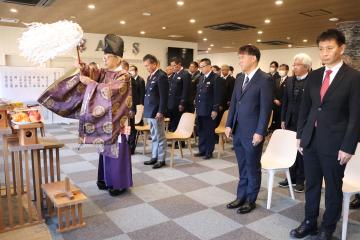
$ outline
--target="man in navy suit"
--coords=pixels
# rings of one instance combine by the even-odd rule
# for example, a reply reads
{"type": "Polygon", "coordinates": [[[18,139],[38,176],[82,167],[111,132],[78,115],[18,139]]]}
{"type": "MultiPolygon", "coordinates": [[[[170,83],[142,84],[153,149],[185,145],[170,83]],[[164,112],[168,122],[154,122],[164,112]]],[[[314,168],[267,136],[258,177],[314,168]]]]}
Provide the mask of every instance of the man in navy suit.
{"type": "Polygon", "coordinates": [[[158,68],[158,61],[156,57],[152,55],[148,54],[143,58],[144,65],[150,74],[147,80],[145,93],[144,106],[144,118],[147,118],[150,124],[150,132],[152,140],[152,158],[148,161],[143,162],[146,165],[153,165],[153,169],[160,168],[165,165],[166,151],[166,146],[165,127],[164,116],[166,112],[167,108],[168,91],[169,89],[168,79],[165,73],[158,68]]]}
{"type": "Polygon", "coordinates": [[[195,102],[197,119],[197,124],[199,139],[199,153],[194,155],[198,157],[202,156],[204,159],[208,159],[212,158],[212,154],[214,150],[215,143],[216,137],[215,133],[216,123],[216,119],[218,115],[219,110],[219,106],[222,96],[221,97],[223,86],[221,86],[221,80],[220,76],[216,74],[212,71],[211,62],[209,58],[205,58],[200,61],[200,69],[203,74],[200,79],[197,89],[195,102]]]}
{"type": "Polygon", "coordinates": [[[259,69],[258,64],[260,57],[260,52],[258,48],[253,45],[246,45],[239,48],[239,64],[243,73],[237,78],[231,100],[225,134],[228,138],[233,134],[233,143],[238,163],[239,173],[239,181],[237,191],[237,198],[226,206],[230,209],[238,208],[237,213],[243,214],[251,212],[256,206],[255,202],[259,193],[261,181],[261,165],[260,161],[261,157],[264,138],[266,136],[268,123],[272,109],[274,90],[274,86],[271,77],[266,73],[259,69]]]}
{"type": "Polygon", "coordinates": [[[345,48],[345,37],[343,33],[335,29],[329,29],[321,34],[317,40],[320,53],[320,59],[325,66],[310,73],[305,88],[299,114],[297,131],[298,149],[303,156],[306,185],[305,200],[305,218],[300,226],[289,232],[292,238],[303,238],[308,235],[317,235],[316,240],[331,240],[342,211],[342,188],[345,166],[355,152],[360,135],[360,73],[342,62],[342,58],[345,48]],[[320,230],[317,234],[317,224],[323,179],[325,180],[325,210],[320,230]]]}

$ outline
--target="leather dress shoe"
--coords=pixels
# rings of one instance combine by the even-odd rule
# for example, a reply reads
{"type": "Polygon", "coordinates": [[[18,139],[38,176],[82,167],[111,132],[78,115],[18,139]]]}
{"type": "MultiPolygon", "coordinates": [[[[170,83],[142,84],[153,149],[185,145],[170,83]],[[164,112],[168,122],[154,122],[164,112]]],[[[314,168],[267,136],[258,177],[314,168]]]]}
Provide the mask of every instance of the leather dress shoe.
{"type": "Polygon", "coordinates": [[[157,159],[155,158],[153,158],[149,160],[144,162],[144,165],[155,165],[153,164],[157,163],[157,159]]]}
{"type": "Polygon", "coordinates": [[[360,208],[360,195],[355,195],[355,197],[350,203],[350,209],[356,209],[360,208]]]}
{"type": "Polygon", "coordinates": [[[157,169],[162,167],[166,165],[165,162],[166,161],[161,161],[157,162],[155,165],[154,163],[153,169],[157,169]]]}
{"type": "Polygon", "coordinates": [[[127,190],[125,189],[109,189],[109,192],[110,196],[114,196],[112,197],[118,196],[125,192],[127,190]]]}
{"type": "Polygon", "coordinates": [[[245,214],[249,213],[256,208],[256,206],[255,202],[248,202],[244,204],[237,210],[237,213],[241,214],[245,214]]]}
{"type": "Polygon", "coordinates": [[[101,181],[97,181],[96,183],[99,190],[107,190],[107,185],[106,187],[105,181],[99,180],[101,181]]]}
{"type": "Polygon", "coordinates": [[[323,229],[320,229],[320,230],[316,236],[315,240],[316,239],[317,240],[331,240],[332,238],[333,232],[323,229]]]}
{"type": "Polygon", "coordinates": [[[237,199],[233,201],[228,204],[227,203],[227,208],[229,209],[233,209],[241,207],[245,202],[246,201],[239,199],[237,199]]]}
{"type": "Polygon", "coordinates": [[[200,153],[195,153],[194,156],[196,157],[200,157],[205,156],[205,153],[202,153],[198,152],[200,153]]]}
{"type": "Polygon", "coordinates": [[[310,221],[306,220],[302,222],[299,227],[296,228],[292,230],[291,229],[290,236],[293,238],[303,238],[309,235],[316,235],[317,233],[317,224],[311,224],[310,221]]]}
{"type": "Polygon", "coordinates": [[[212,158],[212,154],[208,155],[206,155],[202,158],[205,160],[211,159],[212,158]]]}

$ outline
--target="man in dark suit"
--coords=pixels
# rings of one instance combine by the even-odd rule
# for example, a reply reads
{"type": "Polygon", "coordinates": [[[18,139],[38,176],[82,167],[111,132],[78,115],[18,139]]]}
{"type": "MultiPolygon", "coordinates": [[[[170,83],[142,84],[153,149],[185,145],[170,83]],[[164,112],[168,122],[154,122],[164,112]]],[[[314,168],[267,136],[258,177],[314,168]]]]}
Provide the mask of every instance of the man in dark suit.
{"type": "Polygon", "coordinates": [[[137,92],[139,99],[138,104],[144,105],[145,89],[145,83],[144,79],[140,76],[138,74],[138,68],[134,65],[130,65],[129,72],[134,79],[135,79],[137,86],[137,92]]]}
{"type": "Polygon", "coordinates": [[[222,75],[220,76],[224,79],[225,83],[225,90],[223,95],[224,97],[222,104],[222,105],[225,111],[226,110],[229,108],[231,100],[232,94],[234,87],[235,83],[235,79],[230,73],[230,69],[228,65],[225,64],[221,66],[221,71],[222,75]]]}
{"type": "MultiPolygon", "coordinates": [[[[281,114],[281,128],[293,131],[297,131],[297,124],[303,92],[307,79],[309,73],[312,66],[312,60],[308,55],[304,53],[299,53],[294,58],[293,68],[294,76],[287,79],[287,85],[283,94],[281,114]]],[[[304,192],[304,180],[305,182],[303,159],[301,154],[297,153],[296,159],[294,165],[290,169],[291,182],[295,185],[294,191],[299,192],[304,192]]],[[[280,187],[287,187],[290,185],[286,179],[278,183],[280,187]]]]}
{"type": "Polygon", "coordinates": [[[150,74],[147,80],[146,87],[145,97],[144,102],[144,118],[147,118],[150,125],[150,131],[152,142],[152,158],[148,161],[143,162],[146,165],[153,165],[153,169],[160,168],[165,165],[166,153],[166,147],[167,147],[165,135],[165,127],[164,116],[166,112],[167,108],[167,102],[169,86],[167,77],[164,72],[159,70],[158,66],[158,61],[156,57],[152,55],[148,54],[143,58],[144,65],[147,70],[150,74]]]}
{"type": "Polygon", "coordinates": [[[279,66],[278,62],[274,61],[273,60],[270,64],[269,70],[269,74],[271,77],[274,83],[275,81],[275,80],[279,78],[280,76],[277,70],[278,70],[278,66],[279,66]]]}
{"type": "Polygon", "coordinates": [[[169,131],[175,132],[180,120],[182,113],[189,110],[188,109],[190,102],[190,89],[191,77],[189,73],[182,66],[182,61],[179,57],[175,57],[170,60],[170,63],[174,73],[171,77],[169,81],[168,106],[168,115],[170,119],[169,127],[169,131]]]}
{"type": "Polygon", "coordinates": [[[225,133],[227,137],[233,136],[233,143],[238,163],[239,173],[239,181],[237,191],[237,198],[226,206],[230,209],[240,208],[236,212],[243,214],[251,212],[256,206],[255,202],[259,193],[261,181],[261,165],[260,161],[264,139],[267,132],[267,128],[271,112],[274,92],[273,87],[273,83],[269,75],[259,69],[258,64],[260,57],[260,52],[258,48],[253,45],[246,45],[239,48],[239,64],[243,73],[237,78],[232,96],[225,133]]]}
{"type": "Polygon", "coordinates": [[[270,129],[272,131],[276,130],[281,128],[281,112],[282,104],[284,89],[286,88],[286,84],[288,77],[289,66],[286,64],[281,64],[279,67],[279,78],[275,80],[274,84],[275,84],[274,94],[273,111],[272,123],[270,129]]]}
{"type": "Polygon", "coordinates": [[[310,234],[317,234],[317,221],[321,196],[321,191],[323,179],[325,180],[325,210],[321,227],[316,239],[331,239],[337,223],[341,215],[342,203],[342,181],[346,164],[351,158],[355,151],[360,135],[360,73],[342,62],[341,56],[345,49],[345,35],[336,29],[329,29],[321,34],[317,39],[320,52],[320,58],[325,66],[310,73],[305,88],[299,116],[297,135],[299,150],[303,154],[306,184],[305,203],[305,218],[299,227],[290,232],[291,237],[302,238],[310,234]]]}
{"type": "Polygon", "coordinates": [[[202,74],[199,70],[199,66],[197,62],[194,61],[190,63],[189,68],[189,72],[191,75],[190,94],[189,112],[193,112],[192,113],[195,111],[195,107],[194,103],[196,94],[197,86],[198,83],[202,74]]]}
{"type": "Polygon", "coordinates": [[[215,142],[215,136],[216,120],[218,113],[219,109],[219,105],[221,98],[221,89],[222,89],[220,77],[212,71],[211,64],[211,60],[205,58],[200,61],[200,68],[203,74],[197,87],[196,97],[195,102],[196,108],[197,122],[197,126],[199,138],[199,153],[194,155],[198,157],[202,156],[204,159],[208,159],[212,158],[212,154],[214,150],[215,142]]]}

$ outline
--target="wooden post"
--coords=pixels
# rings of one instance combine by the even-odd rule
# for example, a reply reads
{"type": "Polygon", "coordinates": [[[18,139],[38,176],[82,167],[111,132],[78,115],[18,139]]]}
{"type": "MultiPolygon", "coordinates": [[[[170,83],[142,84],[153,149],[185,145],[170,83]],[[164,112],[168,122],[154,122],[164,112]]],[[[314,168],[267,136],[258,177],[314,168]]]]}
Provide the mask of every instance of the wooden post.
{"type": "Polygon", "coordinates": [[[29,161],[28,152],[28,150],[25,150],[24,153],[25,165],[26,173],[26,188],[28,204],[28,212],[29,218],[28,222],[32,222],[32,205],[31,196],[30,179],[29,161]]]}

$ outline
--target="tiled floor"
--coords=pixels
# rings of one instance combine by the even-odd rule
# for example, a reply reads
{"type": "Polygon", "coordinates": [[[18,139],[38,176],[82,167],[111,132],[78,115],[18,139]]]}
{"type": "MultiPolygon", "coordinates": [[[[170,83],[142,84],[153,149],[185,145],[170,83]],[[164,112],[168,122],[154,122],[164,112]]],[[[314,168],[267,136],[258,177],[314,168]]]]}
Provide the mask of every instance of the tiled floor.
{"type": "MultiPolygon", "coordinates": [[[[132,157],[134,187],[124,194],[118,197],[110,197],[107,192],[98,190],[95,183],[97,175],[97,162],[98,156],[94,147],[87,146],[78,151],[74,133],[77,129],[77,125],[57,125],[47,127],[47,134],[66,143],[66,147],[61,152],[61,165],[62,177],[69,176],[74,183],[78,185],[89,198],[84,207],[86,227],[63,234],[56,233],[56,218],[46,220],[51,232],[53,239],[62,240],[127,240],[131,239],[138,240],[173,240],[210,239],[223,240],[227,239],[258,240],[272,239],[276,240],[289,239],[289,231],[300,223],[304,215],[304,194],[296,194],[296,201],[290,198],[286,189],[274,188],[271,210],[266,210],[267,188],[267,174],[263,175],[262,187],[257,202],[258,208],[249,215],[239,215],[233,210],[226,209],[225,204],[234,199],[234,195],[237,184],[238,172],[235,156],[229,145],[220,159],[192,162],[194,158],[190,157],[188,150],[185,150],[185,160],[179,160],[179,155],[174,169],[168,167],[157,170],[143,165],[143,161],[148,160],[150,155],[143,156],[140,142],[136,154],[132,157]]],[[[360,211],[350,211],[348,239],[360,239],[360,211]]],[[[341,228],[340,222],[335,236],[339,239],[341,228]]],[[[279,176],[276,181],[280,180],[279,176]]]]}

